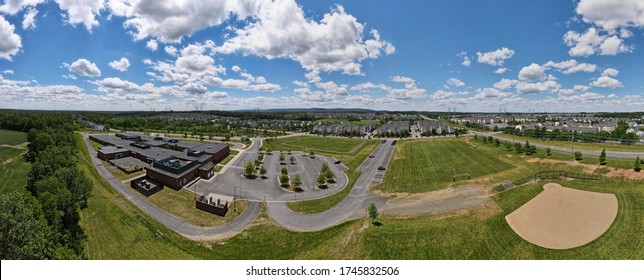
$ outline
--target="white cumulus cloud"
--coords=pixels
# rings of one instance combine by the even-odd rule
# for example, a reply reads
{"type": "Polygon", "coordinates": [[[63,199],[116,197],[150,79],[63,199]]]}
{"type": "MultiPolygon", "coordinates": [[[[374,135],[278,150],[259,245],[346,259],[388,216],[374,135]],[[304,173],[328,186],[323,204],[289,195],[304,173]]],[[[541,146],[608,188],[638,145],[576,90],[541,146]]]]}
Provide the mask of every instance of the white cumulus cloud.
{"type": "Polygon", "coordinates": [[[621,82],[615,79],[608,76],[601,76],[591,83],[591,85],[595,87],[606,88],[615,88],[620,87],[622,86],[621,82]]]}
{"type": "Polygon", "coordinates": [[[21,37],[15,33],[15,27],[7,21],[5,19],[3,16],[0,16],[0,57],[11,61],[13,56],[19,51],[22,46],[21,37]]]}
{"type": "Polygon", "coordinates": [[[523,80],[532,81],[540,79],[544,77],[544,71],[545,69],[539,65],[535,63],[533,63],[528,66],[522,68],[520,71],[518,76],[520,80],[523,80]]]}
{"type": "Polygon", "coordinates": [[[128,67],[129,69],[130,64],[128,59],[124,57],[121,58],[121,59],[110,62],[109,61],[109,66],[117,70],[122,72],[127,71],[128,67]]]}
{"type": "Polygon", "coordinates": [[[504,47],[494,51],[482,53],[483,52],[477,52],[477,62],[482,63],[488,64],[492,66],[503,66],[505,60],[511,58],[515,54],[514,50],[504,47]]]}
{"type": "Polygon", "coordinates": [[[101,75],[101,72],[97,66],[93,63],[86,59],[82,58],[74,62],[70,65],[68,64],[64,64],[69,70],[70,71],[78,74],[82,76],[91,77],[97,77],[101,75]]]}

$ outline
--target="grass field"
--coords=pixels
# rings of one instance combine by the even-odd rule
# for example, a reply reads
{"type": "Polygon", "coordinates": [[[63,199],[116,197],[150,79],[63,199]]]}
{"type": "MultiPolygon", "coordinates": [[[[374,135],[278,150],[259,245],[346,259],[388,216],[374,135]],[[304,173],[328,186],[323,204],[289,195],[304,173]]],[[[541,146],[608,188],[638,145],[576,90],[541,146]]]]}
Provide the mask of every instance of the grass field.
{"type": "Polygon", "coordinates": [[[460,174],[467,173],[473,178],[498,172],[512,168],[512,165],[498,158],[500,152],[491,147],[479,145],[475,148],[462,139],[432,139],[424,140],[399,141],[384,179],[383,183],[374,187],[375,189],[390,193],[395,192],[403,192],[414,193],[431,191],[443,188],[452,182],[454,173],[460,174]]]}
{"type": "MultiPolygon", "coordinates": [[[[277,140],[264,141],[263,144],[262,149],[266,150],[268,148],[274,151],[303,150],[309,151],[312,150],[316,152],[326,152],[336,154],[347,153],[368,140],[331,137],[305,136],[295,136],[293,137],[278,138],[277,140]]],[[[373,142],[377,140],[369,140],[373,142]]]]}
{"type": "Polygon", "coordinates": [[[22,160],[22,154],[26,152],[26,149],[21,149],[5,147],[0,147],[0,193],[8,193],[25,187],[27,181],[27,177],[30,170],[30,164],[22,160]]]}
{"type": "Polygon", "coordinates": [[[150,201],[162,209],[193,224],[200,226],[209,227],[220,226],[230,221],[238,216],[245,208],[247,204],[247,201],[236,201],[235,204],[238,210],[238,213],[234,213],[232,203],[229,207],[230,209],[224,218],[195,208],[194,194],[184,190],[176,191],[165,187],[163,190],[147,198],[150,201]]]}
{"type": "Polygon", "coordinates": [[[639,182],[615,180],[605,181],[594,181],[576,180],[574,181],[554,181],[564,186],[593,191],[615,193],[618,199],[619,208],[616,220],[606,233],[596,240],[586,245],[568,250],[554,250],[542,248],[529,243],[514,233],[505,221],[504,217],[541,192],[544,182],[520,187],[496,196],[494,200],[502,210],[486,219],[472,214],[441,219],[430,216],[406,219],[382,218],[382,227],[370,227],[359,239],[364,258],[385,259],[558,259],[636,259],[640,260],[644,258],[644,250],[638,249],[644,247],[644,235],[640,233],[644,225],[644,183],[639,182]]]}
{"type": "Polygon", "coordinates": [[[27,134],[23,132],[8,130],[0,129],[0,146],[1,144],[12,145],[16,145],[21,144],[27,142],[27,134]]]}
{"type": "MultiPolygon", "coordinates": [[[[634,145],[627,145],[615,143],[586,143],[574,142],[574,148],[578,149],[596,151],[600,151],[605,148],[610,155],[610,151],[623,151],[644,152],[644,145],[634,145]]],[[[565,148],[570,149],[572,146],[571,142],[567,141],[543,140],[536,138],[527,137],[519,136],[514,136],[514,140],[523,142],[528,141],[533,144],[549,145],[549,146],[565,148]]],[[[506,134],[497,134],[494,136],[508,140],[512,140],[513,136],[506,134]]]]}

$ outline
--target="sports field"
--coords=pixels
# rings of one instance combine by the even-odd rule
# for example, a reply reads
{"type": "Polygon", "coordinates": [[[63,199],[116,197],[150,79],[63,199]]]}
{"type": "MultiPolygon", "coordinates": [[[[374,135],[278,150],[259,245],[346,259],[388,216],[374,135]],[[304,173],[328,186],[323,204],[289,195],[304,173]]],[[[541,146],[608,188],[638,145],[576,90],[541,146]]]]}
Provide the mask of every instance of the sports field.
{"type": "Polygon", "coordinates": [[[306,136],[297,136],[293,137],[278,138],[277,140],[263,141],[263,149],[269,148],[274,151],[300,150],[325,152],[334,153],[346,153],[350,152],[355,148],[367,141],[362,139],[354,139],[330,137],[306,136]]]}
{"type": "MultiPolygon", "coordinates": [[[[402,192],[415,193],[436,190],[444,187],[453,182],[454,174],[469,174],[470,178],[475,178],[513,168],[511,164],[499,159],[500,152],[490,147],[479,145],[475,147],[461,139],[433,139],[425,140],[399,141],[383,182],[374,188],[387,192],[402,192]]],[[[468,176],[462,176],[456,180],[466,180],[468,176]]]]}
{"type": "Polygon", "coordinates": [[[15,131],[0,129],[0,145],[4,144],[9,145],[17,145],[22,143],[27,142],[27,134],[23,132],[15,131]]]}

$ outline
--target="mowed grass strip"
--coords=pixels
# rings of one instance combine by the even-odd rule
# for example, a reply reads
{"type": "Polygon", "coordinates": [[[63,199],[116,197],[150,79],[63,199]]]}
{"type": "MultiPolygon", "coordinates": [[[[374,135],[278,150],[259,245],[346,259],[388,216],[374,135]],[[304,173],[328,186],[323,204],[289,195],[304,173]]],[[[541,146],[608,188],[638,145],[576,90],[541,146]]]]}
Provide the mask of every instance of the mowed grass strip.
{"type": "MultiPolygon", "coordinates": [[[[374,188],[387,192],[403,192],[414,193],[425,192],[440,189],[452,182],[454,174],[460,174],[469,173],[470,177],[474,178],[510,169],[514,166],[498,158],[501,153],[492,148],[479,145],[475,148],[461,139],[434,139],[430,140],[421,140],[399,141],[383,182],[374,188]]],[[[461,177],[456,180],[467,180],[467,177],[461,177]]]]}
{"type": "Polygon", "coordinates": [[[351,151],[359,145],[363,143],[365,140],[349,139],[344,138],[324,137],[307,137],[285,142],[284,143],[285,145],[298,147],[302,148],[306,148],[308,150],[316,150],[341,153],[346,153],[351,151]]]}
{"type": "Polygon", "coordinates": [[[522,186],[495,196],[494,200],[501,210],[485,219],[478,215],[468,214],[440,219],[430,215],[407,219],[400,219],[385,217],[381,219],[382,227],[370,227],[360,238],[359,245],[365,252],[363,258],[382,259],[633,259],[640,260],[644,258],[644,236],[642,232],[644,225],[644,182],[617,179],[599,181],[593,180],[551,181],[522,186]],[[614,193],[617,197],[619,207],[617,217],[607,232],[594,241],[582,246],[566,250],[555,250],[539,247],[524,240],[513,231],[505,220],[505,216],[518,208],[540,193],[544,184],[550,182],[556,182],[565,187],[598,192],[614,193]]]}
{"type": "Polygon", "coordinates": [[[25,162],[22,158],[22,154],[27,150],[4,147],[0,147],[0,193],[8,193],[25,187],[27,182],[27,177],[31,167],[29,163],[25,162]]]}
{"type": "MultiPolygon", "coordinates": [[[[577,149],[595,151],[600,151],[605,148],[610,155],[610,151],[633,152],[644,152],[644,145],[638,144],[634,144],[604,143],[589,143],[575,142],[574,144],[574,148],[577,149]]],[[[532,144],[537,144],[546,145],[554,147],[558,147],[570,149],[573,145],[570,141],[547,140],[543,140],[538,138],[527,137],[521,136],[514,136],[507,134],[496,134],[494,137],[503,138],[499,140],[507,140],[511,141],[513,139],[523,144],[528,141],[532,144]]]]}
{"type": "Polygon", "coordinates": [[[0,129],[0,144],[12,145],[16,145],[21,144],[27,142],[27,134],[23,132],[8,130],[0,129]]]}
{"type": "Polygon", "coordinates": [[[245,208],[247,204],[247,201],[237,201],[234,203],[238,210],[237,213],[233,211],[233,203],[229,203],[229,210],[225,217],[221,217],[217,215],[200,210],[195,208],[194,194],[184,190],[175,191],[175,190],[168,188],[164,188],[163,190],[147,198],[150,201],[160,208],[171,214],[176,216],[198,226],[207,227],[221,226],[222,225],[229,222],[238,216],[245,208]]]}

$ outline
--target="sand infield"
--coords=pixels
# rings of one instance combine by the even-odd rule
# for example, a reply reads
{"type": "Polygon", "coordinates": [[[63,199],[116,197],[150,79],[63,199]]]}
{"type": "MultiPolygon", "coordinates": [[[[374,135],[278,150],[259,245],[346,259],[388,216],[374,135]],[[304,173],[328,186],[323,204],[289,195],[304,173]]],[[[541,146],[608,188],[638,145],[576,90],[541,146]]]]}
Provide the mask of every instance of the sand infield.
{"type": "Polygon", "coordinates": [[[617,199],[614,194],[599,193],[567,188],[553,182],[543,185],[544,191],[510,214],[505,217],[511,228],[520,236],[527,241],[539,246],[552,249],[568,249],[584,245],[596,239],[608,229],[616,217],[618,206],[617,199]]]}

